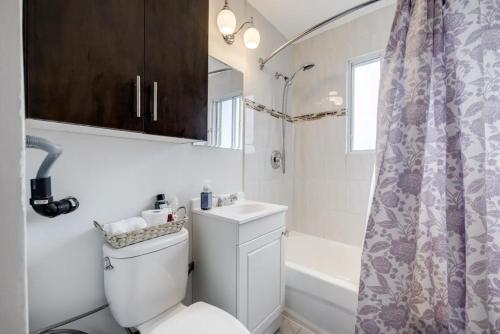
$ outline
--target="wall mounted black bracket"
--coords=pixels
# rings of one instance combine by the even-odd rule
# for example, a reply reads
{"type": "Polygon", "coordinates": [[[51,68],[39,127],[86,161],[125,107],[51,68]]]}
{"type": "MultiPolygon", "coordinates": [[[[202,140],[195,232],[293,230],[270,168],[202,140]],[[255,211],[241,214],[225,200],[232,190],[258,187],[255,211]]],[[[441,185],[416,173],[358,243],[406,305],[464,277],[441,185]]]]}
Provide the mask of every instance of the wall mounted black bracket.
{"type": "Polygon", "coordinates": [[[55,217],[61,214],[66,214],[74,211],[79,207],[79,203],[77,199],[73,197],[67,197],[54,202],[51,191],[51,179],[48,175],[53,164],[62,153],[62,148],[45,139],[31,136],[26,136],[26,147],[40,149],[45,151],[48,153],[41,165],[37,173],[37,178],[30,180],[31,196],[29,201],[35,212],[43,216],[51,218],[55,217]]]}

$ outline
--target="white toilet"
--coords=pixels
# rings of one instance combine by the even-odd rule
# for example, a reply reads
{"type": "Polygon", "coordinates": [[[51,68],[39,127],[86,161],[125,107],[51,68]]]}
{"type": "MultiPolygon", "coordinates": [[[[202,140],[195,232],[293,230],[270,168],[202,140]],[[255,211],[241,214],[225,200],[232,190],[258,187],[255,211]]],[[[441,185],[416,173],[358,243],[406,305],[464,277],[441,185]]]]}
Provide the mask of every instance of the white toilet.
{"type": "Polygon", "coordinates": [[[181,303],[186,291],[188,276],[188,232],[185,228],[180,232],[153,239],[120,249],[115,249],[106,244],[102,245],[105,259],[104,284],[106,297],[115,320],[123,327],[135,327],[143,334],[249,334],[249,332],[236,318],[222,310],[208,304],[199,302],[187,307],[181,303]]]}

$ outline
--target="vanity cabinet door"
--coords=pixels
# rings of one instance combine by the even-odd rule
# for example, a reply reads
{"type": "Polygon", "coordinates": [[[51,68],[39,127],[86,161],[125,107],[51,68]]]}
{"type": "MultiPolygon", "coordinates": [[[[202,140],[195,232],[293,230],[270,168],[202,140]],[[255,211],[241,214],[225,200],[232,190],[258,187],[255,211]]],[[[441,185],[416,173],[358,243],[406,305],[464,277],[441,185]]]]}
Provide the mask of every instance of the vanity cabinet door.
{"type": "Polygon", "coordinates": [[[145,132],[152,134],[200,140],[207,140],[208,53],[208,0],[145,0],[145,30],[145,47],[148,112],[145,122],[145,132]]]}
{"type": "Polygon", "coordinates": [[[260,333],[266,329],[276,318],[282,312],[284,304],[284,244],[283,235],[284,229],[279,229],[239,246],[238,251],[238,301],[237,318],[253,333],[260,333]]]}
{"type": "Polygon", "coordinates": [[[144,0],[25,0],[25,53],[27,117],[31,118],[136,131],[143,131],[144,104],[141,97],[144,93],[135,86],[138,75],[144,85],[144,0]],[[136,102],[141,102],[139,111],[136,102]]]}

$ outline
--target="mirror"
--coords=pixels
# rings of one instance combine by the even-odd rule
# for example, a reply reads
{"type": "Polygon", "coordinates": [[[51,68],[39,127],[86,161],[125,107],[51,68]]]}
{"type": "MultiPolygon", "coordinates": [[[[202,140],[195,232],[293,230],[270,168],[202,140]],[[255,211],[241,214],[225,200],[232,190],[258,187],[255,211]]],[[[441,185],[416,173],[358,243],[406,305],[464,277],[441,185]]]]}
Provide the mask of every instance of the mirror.
{"type": "Polygon", "coordinates": [[[208,77],[208,133],[206,145],[212,147],[238,149],[242,149],[243,103],[243,73],[220,61],[213,57],[209,56],[208,65],[209,72],[208,77]]]}

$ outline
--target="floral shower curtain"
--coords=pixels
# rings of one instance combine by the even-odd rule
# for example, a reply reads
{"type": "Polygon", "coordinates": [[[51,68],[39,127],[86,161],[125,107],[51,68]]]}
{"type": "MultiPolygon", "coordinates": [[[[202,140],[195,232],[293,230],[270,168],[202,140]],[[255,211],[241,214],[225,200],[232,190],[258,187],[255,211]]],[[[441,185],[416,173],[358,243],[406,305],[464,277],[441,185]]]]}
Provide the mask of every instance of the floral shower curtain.
{"type": "Polygon", "coordinates": [[[500,333],[500,0],[398,0],[397,10],[383,64],[379,105],[376,182],[363,251],[356,333],[500,333]]]}

